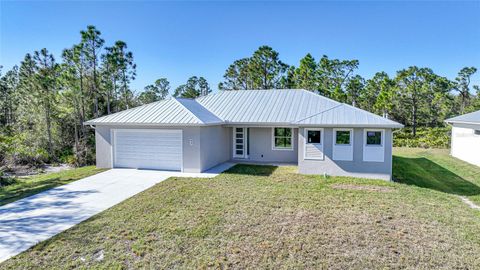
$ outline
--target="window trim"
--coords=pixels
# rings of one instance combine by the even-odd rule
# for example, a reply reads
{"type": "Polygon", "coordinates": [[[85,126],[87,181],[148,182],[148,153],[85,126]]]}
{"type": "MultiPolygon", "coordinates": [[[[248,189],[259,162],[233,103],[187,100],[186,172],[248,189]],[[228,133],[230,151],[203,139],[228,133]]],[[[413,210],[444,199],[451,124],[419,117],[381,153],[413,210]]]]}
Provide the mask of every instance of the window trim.
{"type": "Polygon", "coordinates": [[[323,141],[324,143],[324,128],[304,128],[304,134],[303,159],[306,160],[325,160],[324,148],[323,145],[324,147],[323,141]],[[306,153],[306,149],[308,144],[315,144],[321,146],[321,152],[323,153],[321,158],[309,157],[307,157],[306,153]],[[321,132],[320,137],[320,143],[308,143],[308,131],[319,131],[321,132]]]}
{"type": "MultiPolygon", "coordinates": [[[[277,151],[294,151],[294,129],[290,127],[283,127],[279,126],[281,127],[272,127],[271,136],[271,138],[272,150],[277,151]],[[275,129],[277,128],[281,128],[290,129],[291,131],[291,137],[290,135],[291,143],[291,147],[276,147],[275,144],[275,129]]],[[[287,138],[286,136],[285,138],[287,138]]]]}
{"type": "Polygon", "coordinates": [[[247,155],[248,141],[248,131],[247,133],[248,128],[246,127],[233,127],[232,130],[232,158],[235,159],[248,159],[249,157],[248,153],[247,155]],[[242,128],[243,138],[243,147],[242,152],[243,150],[243,155],[241,156],[237,155],[236,152],[236,132],[237,134],[236,129],[238,128],[242,128]]]}
{"type": "Polygon", "coordinates": [[[366,147],[384,147],[385,135],[385,130],[383,129],[364,129],[364,134],[363,138],[364,140],[363,145],[366,147]],[[381,143],[378,145],[367,144],[367,133],[369,132],[381,132],[381,143]]]}
{"type": "Polygon", "coordinates": [[[336,146],[342,147],[343,146],[347,147],[348,146],[353,146],[353,129],[343,128],[334,128],[333,131],[333,145],[336,146]],[[350,137],[349,144],[337,144],[337,131],[349,131],[350,135],[350,137]]]}

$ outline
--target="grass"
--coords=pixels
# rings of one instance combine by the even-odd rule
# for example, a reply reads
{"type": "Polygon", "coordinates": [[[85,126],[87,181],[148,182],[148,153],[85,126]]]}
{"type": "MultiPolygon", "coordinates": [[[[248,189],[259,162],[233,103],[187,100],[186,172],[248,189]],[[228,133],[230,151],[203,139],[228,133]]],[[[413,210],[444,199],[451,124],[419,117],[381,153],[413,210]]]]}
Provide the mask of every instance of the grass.
{"type": "MultiPolygon", "coordinates": [[[[340,177],[329,177],[298,175],[295,167],[239,165],[213,179],[189,178],[171,178],[121,203],[3,263],[0,268],[33,269],[99,268],[103,269],[226,268],[242,269],[249,268],[288,269],[301,268],[363,269],[367,268],[470,269],[480,268],[480,212],[470,208],[458,199],[453,184],[441,185],[444,191],[426,183],[432,176],[424,177],[423,173],[442,176],[444,171],[437,172],[441,167],[459,177],[452,180],[473,181],[461,165],[443,165],[443,158],[448,163],[448,155],[430,161],[438,165],[409,162],[410,159],[431,158],[420,150],[396,150],[395,165],[395,177],[411,177],[404,172],[413,169],[412,180],[400,179],[408,184],[340,177]],[[433,165],[423,170],[422,165],[433,165]]],[[[464,185],[458,192],[468,192],[464,185]]]]}
{"type": "Polygon", "coordinates": [[[0,187],[0,206],[24,198],[58,186],[63,185],[82,178],[93,175],[106,170],[102,169],[98,169],[94,166],[89,166],[58,172],[38,175],[22,178],[18,178],[14,184],[6,186],[0,187]]]}
{"type": "Polygon", "coordinates": [[[393,160],[393,176],[396,181],[403,183],[420,187],[427,188],[451,194],[466,196],[480,206],[480,167],[472,165],[450,156],[449,149],[431,149],[409,148],[395,148],[393,160]]]}

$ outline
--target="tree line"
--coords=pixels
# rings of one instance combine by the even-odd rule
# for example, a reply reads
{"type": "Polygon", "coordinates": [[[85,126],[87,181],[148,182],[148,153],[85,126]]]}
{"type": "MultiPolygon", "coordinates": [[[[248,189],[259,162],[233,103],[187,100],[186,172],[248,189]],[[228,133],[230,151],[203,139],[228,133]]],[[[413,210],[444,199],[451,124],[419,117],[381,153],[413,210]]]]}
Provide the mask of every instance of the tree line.
{"type": "Polygon", "coordinates": [[[412,127],[412,132],[415,137],[417,126],[432,127],[442,126],[445,119],[452,116],[480,109],[480,89],[478,85],[471,86],[471,77],[478,70],[474,67],[465,67],[460,70],[457,77],[452,81],[435,73],[430,68],[413,66],[400,70],[392,77],[382,71],[376,73],[372,78],[366,79],[356,73],[359,66],[359,60],[349,60],[331,59],[324,54],[318,61],[309,53],[299,61],[298,67],[286,64],[280,60],[278,52],[267,46],[263,46],[254,52],[252,56],[234,61],[227,69],[224,75],[224,81],[219,84],[219,89],[228,90],[300,88],[312,91],[341,102],[347,103],[405,124],[412,127]]]}
{"type": "MultiPolygon", "coordinates": [[[[26,55],[19,65],[4,73],[0,72],[0,164],[31,164],[60,161],[80,165],[94,162],[94,135],[91,129],[83,125],[84,121],[130,108],[164,99],[169,96],[191,98],[210,94],[212,90],[205,78],[193,75],[183,84],[172,90],[168,78],[160,78],[140,91],[132,90],[131,83],[137,77],[134,56],[123,40],[107,45],[99,30],[93,26],[89,26],[79,34],[79,42],[63,50],[59,61],[45,48],[26,55]]],[[[392,119],[411,127],[415,137],[417,127],[431,127],[442,126],[445,119],[450,116],[480,109],[480,90],[478,85],[471,86],[471,77],[477,71],[475,67],[466,67],[460,70],[457,77],[452,81],[435,73],[429,68],[412,66],[398,71],[393,78],[384,72],[379,72],[367,80],[358,74],[359,61],[334,59],[324,55],[317,60],[309,53],[300,60],[298,66],[289,65],[281,60],[278,52],[268,46],[261,46],[249,57],[236,60],[225,70],[224,79],[218,86],[220,90],[275,89],[302,88],[392,119]]]]}
{"type": "MultiPolygon", "coordinates": [[[[59,61],[45,48],[31,53],[27,53],[19,65],[3,73],[0,65],[0,165],[5,164],[36,164],[46,162],[68,162],[79,166],[94,162],[94,135],[90,128],[83,125],[83,121],[166,98],[170,90],[170,82],[165,78],[160,78],[139,92],[133,90],[130,84],[136,77],[136,66],[133,55],[124,41],[117,41],[108,46],[96,26],[89,26],[80,33],[79,42],[63,50],[59,61]]],[[[184,84],[175,89],[174,96],[191,97],[209,94],[211,90],[205,78],[193,76],[184,84]]]]}

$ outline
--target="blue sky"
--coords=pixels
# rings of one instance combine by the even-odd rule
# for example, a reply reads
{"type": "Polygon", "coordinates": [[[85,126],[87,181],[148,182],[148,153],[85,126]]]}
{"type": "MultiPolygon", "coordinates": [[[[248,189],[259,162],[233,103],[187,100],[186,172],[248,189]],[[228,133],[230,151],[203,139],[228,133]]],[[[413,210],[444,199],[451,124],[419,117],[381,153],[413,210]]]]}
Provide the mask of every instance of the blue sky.
{"type": "MultiPolygon", "coordinates": [[[[376,71],[385,71],[393,76],[397,70],[413,65],[430,67],[438,74],[453,79],[463,66],[475,66],[480,69],[480,1],[460,2],[391,2],[332,2],[254,2],[250,1],[236,2],[209,2],[199,1],[191,2],[131,1],[127,2],[111,1],[54,1],[50,2],[34,1],[0,1],[0,65],[7,69],[20,62],[26,53],[46,47],[60,60],[61,50],[79,42],[79,31],[91,24],[97,26],[109,46],[117,40],[124,40],[134,55],[137,66],[137,79],[132,84],[134,89],[139,90],[161,77],[169,78],[173,88],[184,82],[192,75],[205,76],[214,90],[221,80],[225,69],[236,59],[249,56],[261,45],[269,45],[280,53],[280,58],[286,63],[298,66],[298,62],[308,51],[318,60],[324,53],[331,58],[360,60],[359,74],[369,79],[376,71]]],[[[480,74],[475,74],[474,83],[480,84],[480,74]]]]}

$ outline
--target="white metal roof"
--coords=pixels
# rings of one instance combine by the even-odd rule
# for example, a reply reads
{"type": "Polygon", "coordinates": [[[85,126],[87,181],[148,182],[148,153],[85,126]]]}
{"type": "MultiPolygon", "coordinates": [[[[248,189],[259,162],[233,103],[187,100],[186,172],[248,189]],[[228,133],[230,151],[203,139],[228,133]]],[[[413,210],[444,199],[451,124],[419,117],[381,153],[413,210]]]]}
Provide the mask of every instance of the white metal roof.
{"type": "Polygon", "coordinates": [[[456,123],[475,124],[480,124],[480,110],[478,111],[477,111],[454,117],[449,119],[445,120],[445,122],[450,123],[456,123]]]}
{"type": "Polygon", "coordinates": [[[379,127],[400,128],[404,127],[401,124],[360,109],[346,104],[340,104],[336,106],[319,113],[295,122],[300,126],[328,126],[351,127],[379,127]]]}
{"type": "Polygon", "coordinates": [[[169,125],[176,126],[233,124],[244,125],[271,126],[277,125],[300,126],[310,126],[377,127],[401,128],[403,125],[363,110],[344,104],[305,90],[287,89],[289,90],[252,90],[222,91],[195,99],[172,99],[161,101],[91,120],[85,124],[100,125],[116,124],[123,125],[169,125]]]}
{"type": "Polygon", "coordinates": [[[200,104],[228,123],[255,123],[260,124],[291,123],[304,118],[341,104],[335,101],[305,90],[290,90],[257,90],[223,91],[196,99],[200,104]]]}
{"type": "Polygon", "coordinates": [[[178,126],[189,125],[193,126],[200,125],[208,125],[223,124],[222,120],[212,114],[200,105],[195,100],[179,99],[171,99],[159,101],[105,116],[85,122],[88,125],[167,125],[178,126]]]}

